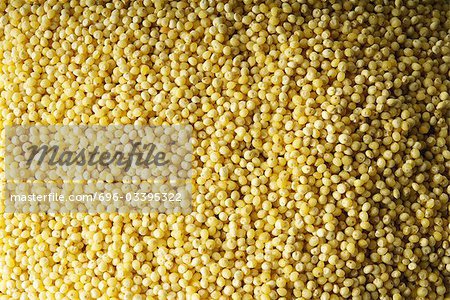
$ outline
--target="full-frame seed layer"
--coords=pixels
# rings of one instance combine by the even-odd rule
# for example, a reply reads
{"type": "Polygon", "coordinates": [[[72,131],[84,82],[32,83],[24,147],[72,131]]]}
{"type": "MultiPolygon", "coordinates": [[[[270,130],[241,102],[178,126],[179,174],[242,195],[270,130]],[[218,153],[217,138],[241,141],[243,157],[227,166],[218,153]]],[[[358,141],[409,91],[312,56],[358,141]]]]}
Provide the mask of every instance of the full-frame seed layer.
{"type": "Polygon", "coordinates": [[[250,1],[175,1],[13,0],[0,2],[0,105],[3,126],[13,124],[191,124],[194,129],[195,162],[193,213],[189,215],[161,214],[100,214],[92,215],[4,214],[0,219],[0,291],[2,299],[306,299],[444,299],[450,285],[449,197],[450,145],[449,129],[450,11],[449,1],[250,1]]]}

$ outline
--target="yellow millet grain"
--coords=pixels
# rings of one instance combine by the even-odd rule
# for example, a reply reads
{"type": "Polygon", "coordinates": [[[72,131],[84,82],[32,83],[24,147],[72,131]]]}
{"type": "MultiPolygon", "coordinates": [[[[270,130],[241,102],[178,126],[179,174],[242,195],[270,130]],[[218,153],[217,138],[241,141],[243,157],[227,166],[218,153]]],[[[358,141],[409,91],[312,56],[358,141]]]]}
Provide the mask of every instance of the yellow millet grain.
{"type": "Polygon", "coordinates": [[[159,214],[3,214],[0,218],[0,299],[321,299],[449,299],[450,283],[449,197],[450,157],[449,145],[450,11],[449,1],[315,1],[197,0],[190,1],[48,0],[42,1],[0,0],[0,129],[12,124],[149,124],[153,125],[190,124],[194,127],[194,178],[193,212],[189,215],[159,214]]]}

